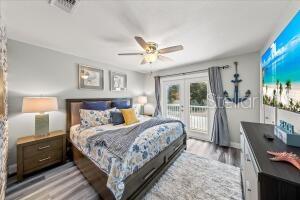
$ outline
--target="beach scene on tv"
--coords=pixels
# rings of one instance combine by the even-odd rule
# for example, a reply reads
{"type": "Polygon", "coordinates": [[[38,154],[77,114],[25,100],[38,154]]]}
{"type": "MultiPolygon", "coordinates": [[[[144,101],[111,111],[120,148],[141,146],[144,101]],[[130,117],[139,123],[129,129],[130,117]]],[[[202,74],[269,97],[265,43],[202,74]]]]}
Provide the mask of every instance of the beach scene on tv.
{"type": "Polygon", "coordinates": [[[300,112],[300,27],[300,12],[298,12],[285,29],[281,33],[278,37],[267,50],[262,57],[261,62],[262,69],[263,99],[264,104],[295,112],[300,112]]]}

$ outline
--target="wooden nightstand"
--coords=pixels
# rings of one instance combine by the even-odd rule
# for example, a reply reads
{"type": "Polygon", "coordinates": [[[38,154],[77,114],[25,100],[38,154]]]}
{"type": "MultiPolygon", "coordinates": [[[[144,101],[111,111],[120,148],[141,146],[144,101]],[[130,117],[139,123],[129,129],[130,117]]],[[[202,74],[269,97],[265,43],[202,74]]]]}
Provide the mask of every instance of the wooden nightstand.
{"type": "Polygon", "coordinates": [[[18,181],[23,180],[23,176],[49,166],[59,163],[65,163],[66,159],[66,135],[64,131],[55,131],[50,133],[46,136],[30,136],[19,138],[17,141],[17,177],[18,181]]]}

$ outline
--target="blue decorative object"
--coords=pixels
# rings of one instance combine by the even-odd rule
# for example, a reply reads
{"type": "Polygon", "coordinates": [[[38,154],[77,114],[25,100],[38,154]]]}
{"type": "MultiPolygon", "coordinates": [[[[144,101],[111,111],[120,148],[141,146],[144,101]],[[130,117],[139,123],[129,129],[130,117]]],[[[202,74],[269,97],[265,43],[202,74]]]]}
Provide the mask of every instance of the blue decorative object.
{"type": "Polygon", "coordinates": [[[274,134],[281,140],[286,144],[292,146],[300,147],[300,134],[295,133],[294,131],[294,127],[293,125],[282,120],[280,120],[279,125],[280,126],[275,126],[274,134]]]}
{"type": "Polygon", "coordinates": [[[112,107],[116,107],[118,109],[126,109],[131,108],[130,102],[126,100],[115,100],[113,101],[112,102],[112,107]]]}
{"type": "Polygon", "coordinates": [[[291,134],[292,134],[296,133],[294,131],[294,126],[293,125],[282,120],[280,120],[279,127],[287,132],[291,134]]]}
{"type": "Polygon", "coordinates": [[[245,97],[240,98],[239,95],[239,88],[238,90],[239,83],[243,80],[239,79],[239,75],[237,71],[238,62],[234,62],[235,66],[235,69],[234,80],[231,80],[231,81],[234,85],[234,97],[232,98],[227,97],[229,96],[227,91],[225,89],[224,94],[224,95],[228,101],[230,101],[236,104],[237,104],[246,100],[250,96],[251,92],[250,90],[247,90],[245,94],[245,97]]]}
{"type": "Polygon", "coordinates": [[[111,121],[113,125],[117,125],[122,124],[125,122],[124,119],[124,118],[121,112],[119,112],[115,111],[117,112],[113,112],[109,113],[111,114],[111,121]]]}
{"type": "Polygon", "coordinates": [[[100,111],[106,110],[110,108],[110,102],[106,101],[85,101],[84,103],[83,101],[82,109],[91,110],[102,110],[100,111]]]}

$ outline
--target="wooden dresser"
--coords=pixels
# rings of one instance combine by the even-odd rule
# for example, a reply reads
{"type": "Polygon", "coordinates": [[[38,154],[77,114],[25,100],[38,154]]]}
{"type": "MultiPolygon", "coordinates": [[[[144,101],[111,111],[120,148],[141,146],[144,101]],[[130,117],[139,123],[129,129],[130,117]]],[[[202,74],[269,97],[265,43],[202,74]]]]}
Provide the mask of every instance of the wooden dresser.
{"type": "Polygon", "coordinates": [[[64,131],[57,131],[49,133],[47,136],[30,136],[19,138],[17,141],[17,177],[18,181],[23,180],[23,176],[36,171],[55,164],[60,163],[64,163],[66,160],[66,135],[64,131]]]}
{"type": "Polygon", "coordinates": [[[264,134],[273,134],[274,130],[274,125],[245,122],[241,122],[240,132],[241,134],[241,168],[243,185],[243,189],[245,200],[300,200],[300,171],[288,163],[282,162],[275,162],[268,159],[272,157],[265,152],[267,151],[282,151],[293,152],[300,156],[300,148],[292,147],[285,144],[275,136],[273,141],[269,141],[264,138],[264,134]]]}

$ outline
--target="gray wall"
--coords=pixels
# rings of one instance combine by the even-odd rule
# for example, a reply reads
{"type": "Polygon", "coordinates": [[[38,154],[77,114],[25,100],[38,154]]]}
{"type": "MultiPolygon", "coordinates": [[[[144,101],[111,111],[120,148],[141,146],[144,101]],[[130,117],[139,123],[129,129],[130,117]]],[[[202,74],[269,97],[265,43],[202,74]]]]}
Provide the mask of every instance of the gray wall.
{"type": "Polygon", "coordinates": [[[162,75],[192,71],[202,69],[206,69],[212,66],[222,66],[228,64],[232,66],[232,69],[222,70],[222,76],[224,89],[229,92],[229,96],[233,96],[233,85],[231,82],[234,72],[233,61],[239,61],[238,72],[240,73],[240,77],[243,81],[240,85],[240,93],[242,97],[245,94],[246,90],[250,89],[252,94],[251,95],[252,98],[250,102],[249,100],[245,103],[245,107],[251,105],[249,108],[237,107],[232,103],[228,104],[227,113],[228,116],[231,141],[234,146],[238,145],[240,141],[239,134],[239,127],[240,121],[246,121],[259,122],[259,107],[260,103],[259,99],[260,89],[260,76],[259,53],[258,52],[254,53],[251,53],[239,56],[216,60],[184,66],[179,67],[167,70],[163,70],[151,75],[150,74],[146,77],[145,92],[148,96],[152,97],[153,102],[154,104],[154,83],[153,76],[157,75],[162,75]]]}
{"type": "MultiPolygon", "coordinates": [[[[282,119],[295,125],[295,131],[299,133],[300,133],[300,123],[299,125],[300,118],[300,114],[279,109],[277,110],[272,107],[268,106],[264,106],[261,102],[261,111],[260,115],[261,119],[261,122],[267,122],[271,121],[267,119],[274,119],[276,114],[277,114],[277,122],[282,119]]],[[[271,35],[269,39],[264,46],[260,53],[261,57],[278,36],[288,24],[292,18],[296,15],[300,8],[300,2],[298,1],[294,1],[292,2],[291,2],[288,8],[282,12],[281,18],[278,21],[277,25],[271,35]]]]}
{"type": "Polygon", "coordinates": [[[145,75],[140,73],[119,69],[115,67],[78,57],[35,46],[12,40],[8,40],[8,46],[9,56],[8,60],[9,66],[8,80],[9,88],[8,92],[9,142],[9,165],[16,163],[16,141],[18,137],[34,134],[34,114],[28,113],[21,113],[22,99],[25,96],[54,96],[58,97],[59,105],[59,111],[50,113],[50,130],[57,130],[65,129],[66,120],[64,99],[69,98],[82,98],[105,97],[133,97],[143,94],[144,88],[144,79],[145,75]],[[78,89],[78,64],[86,64],[104,69],[104,90],[88,90],[78,89]],[[109,91],[109,70],[114,70],[127,73],[128,81],[128,90],[125,92],[113,92],[109,91]]]}

